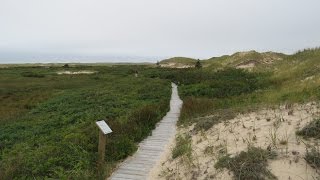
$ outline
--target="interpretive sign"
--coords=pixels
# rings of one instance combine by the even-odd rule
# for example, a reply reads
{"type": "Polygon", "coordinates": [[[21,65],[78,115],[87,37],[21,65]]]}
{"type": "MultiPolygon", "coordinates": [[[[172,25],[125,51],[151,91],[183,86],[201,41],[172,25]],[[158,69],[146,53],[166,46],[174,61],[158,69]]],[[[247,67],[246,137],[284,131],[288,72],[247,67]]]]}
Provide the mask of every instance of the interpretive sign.
{"type": "Polygon", "coordinates": [[[101,120],[96,122],[97,125],[100,130],[99,133],[99,137],[98,154],[99,155],[98,162],[98,167],[100,170],[103,164],[104,164],[105,154],[106,138],[106,134],[108,134],[112,132],[111,128],[110,128],[104,120],[101,120]]]}
{"type": "Polygon", "coordinates": [[[111,129],[104,120],[100,120],[102,121],[97,121],[96,123],[99,128],[102,132],[102,133],[106,135],[107,134],[111,133],[113,131],[111,129]]]}

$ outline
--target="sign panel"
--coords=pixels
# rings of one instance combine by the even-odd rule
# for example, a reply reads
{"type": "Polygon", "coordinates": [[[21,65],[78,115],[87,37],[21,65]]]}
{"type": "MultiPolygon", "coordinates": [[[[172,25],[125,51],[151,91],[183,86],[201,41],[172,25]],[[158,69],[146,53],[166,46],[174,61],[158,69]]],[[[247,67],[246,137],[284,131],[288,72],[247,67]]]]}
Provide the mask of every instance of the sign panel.
{"type": "Polygon", "coordinates": [[[96,123],[99,128],[103,133],[104,134],[108,134],[112,132],[112,131],[105,121],[103,120],[99,121],[96,122],[96,123]]]}

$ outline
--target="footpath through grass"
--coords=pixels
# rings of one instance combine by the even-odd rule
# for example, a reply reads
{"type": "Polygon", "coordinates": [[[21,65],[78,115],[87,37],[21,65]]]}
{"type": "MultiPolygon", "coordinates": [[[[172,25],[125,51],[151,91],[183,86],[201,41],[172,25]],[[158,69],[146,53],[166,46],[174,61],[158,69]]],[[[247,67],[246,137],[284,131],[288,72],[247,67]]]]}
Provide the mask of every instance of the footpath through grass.
{"type": "Polygon", "coordinates": [[[47,178],[62,179],[102,179],[109,174],[116,163],[133,153],[137,149],[136,144],[148,135],[162,117],[168,111],[171,92],[170,81],[166,80],[146,78],[141,76],[135,78],[134,73],[137,67],[133,66],[99,67],[80,66],[71,68],[45,68],[37,67],[0,69],[0,103],[1,107],[0,116],[0,179],[43,179],[47,178]],[[94,122],[105,118],[114,132],[107,137],[105,174],[99,174],[96,168],[98,139],[98,130],[94,122]],[[80,75],[57,75],[56,72],[63,70],[73,71],[86,70],[97,71],[98,73],[89,75],[85,74],[80,75]]]}

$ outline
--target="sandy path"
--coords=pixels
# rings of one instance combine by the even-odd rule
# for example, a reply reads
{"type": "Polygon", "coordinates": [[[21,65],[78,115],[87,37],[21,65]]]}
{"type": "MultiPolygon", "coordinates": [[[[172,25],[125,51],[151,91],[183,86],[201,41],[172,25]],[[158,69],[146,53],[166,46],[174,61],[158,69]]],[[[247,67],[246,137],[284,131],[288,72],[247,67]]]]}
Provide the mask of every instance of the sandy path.
{"type": "Polygon", "coordinates": [[[172,84],[172,93],[170,103],[170,110],[157,125],[156,129],[153,130],[152,135],[147,138],[139,144],[139,148],[137,152],[131,157],[124,161],[110,177],[111,180],[128,179],[135,179],[139,180],[146,179],[150,179],[150,175],[152,174],[153,168],[159,164],[161,159],[169,152],[169,146],[173,141],[176,131],[176,123],[180,115],[180,110],[182,105],[182,101],[179,97],[177,87],[173,82],[172,84]]]}

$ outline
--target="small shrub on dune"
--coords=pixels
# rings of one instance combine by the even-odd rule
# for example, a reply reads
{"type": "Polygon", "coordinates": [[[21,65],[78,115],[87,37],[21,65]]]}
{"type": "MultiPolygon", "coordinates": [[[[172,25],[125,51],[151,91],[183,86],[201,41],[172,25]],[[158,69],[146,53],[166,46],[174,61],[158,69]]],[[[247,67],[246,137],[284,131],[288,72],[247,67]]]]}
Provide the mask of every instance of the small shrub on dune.
{"type": "Polygon", "coordinates": [[[305,156],[306,161],[313,167],[319,169],[320,169],[320,151],[319,147],[312,147],[311,149],[307,149],[307,152],[305,156]]]}
{"type": "Polygon", "coordinates": [[[230,155],[225,156],[221,157],[215,165],[215,168],[219,169],[224,168],[226,168],[230,170],[234,173],[234,179],[241,179],[246,180],[248,179],[253,180],[276,179],[277,179],[267,168],[267,160],[273,158],[277,155],[275,153],[259,148],[251,146],[249,146],[247,152],[242,151],[242,152],[234,157],[230,157],[230,155]]]}
{"type": "Polygon", "coordinates": [[[172,158],[175,159],[182,156],[186,155],[190,160],[192,155],[191,136],[184,136],[180,135],[176,137],[176,145],[172,152],[172,158]]]}
{"type": "Polygon", "coordinates": [[[303,128],[301,130],[297,131],[297,135],[304,136],[302,137],[309,138],[313,138],[320,139],[320,119],[315,119],[315,120],[311,122],[303,128]]]}
{"type": "MultiPolygon", "coordinates": [[[[320,119],[315,119],[300,130],[296,132],[297,134],[306,138],[313,138],[320,139],[320,119]]],[[[319,169],[320,167],[320,151],[319,147],[314,146],[310,146],[312,147],[307,148],[305,159],[312,167],[319,169]]]]}

